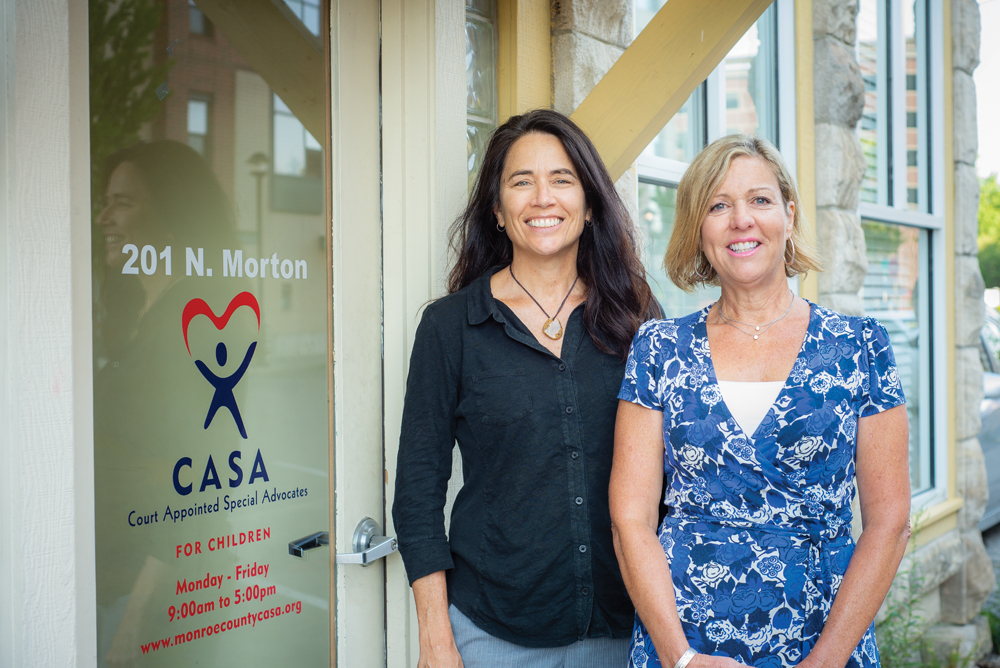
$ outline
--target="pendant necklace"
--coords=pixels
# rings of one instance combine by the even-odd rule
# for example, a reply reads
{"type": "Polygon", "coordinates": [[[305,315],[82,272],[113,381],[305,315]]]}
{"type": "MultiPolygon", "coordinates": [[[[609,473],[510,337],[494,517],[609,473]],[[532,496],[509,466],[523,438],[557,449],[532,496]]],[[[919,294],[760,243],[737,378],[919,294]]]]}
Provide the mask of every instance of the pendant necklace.
{"type": "Polygon", "coordinates": [[[719,304],[718,313],[720,317],[724,322],[745,335],[752,336],[754,340],[758,340],[759,336],[761,335],[786,316],[790,311],[794,303],[794,294],[790,292],[792,299],[788,308],[783,314],[774,320],[760,325],[753,325],[740,321],[728,318],[722,313],[721,303],[719,304]],[[737,326],[737,324],[755,328],[753,332],[749,332],[737,326]]]}
{"type": "Polygon", "coordinates": [[[547,337],[553,340],[559,340],[563,334],[563,326],[557,317],[575,286],[578,280],[579,276],[575,278],[570,288],[556,312],[550,317],[543,307],[519,281],[513,273],[512,268],[512,264],[508,266],[512,278],[517,283],[548,318],[543,326],[542,331],[547,337]]]}

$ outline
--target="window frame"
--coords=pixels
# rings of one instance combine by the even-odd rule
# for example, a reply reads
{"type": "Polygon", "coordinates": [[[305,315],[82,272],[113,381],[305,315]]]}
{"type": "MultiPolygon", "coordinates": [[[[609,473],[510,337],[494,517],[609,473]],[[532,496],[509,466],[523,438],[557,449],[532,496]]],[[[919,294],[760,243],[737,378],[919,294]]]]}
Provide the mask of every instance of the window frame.
{"type": "MultiPolygon", "coordinates": [[[[775,0],[777,28],[776,32],[778,53],[776,73],[777,82],[777,143],[790,170],[795,174],[797,169],[796,151],[797,113],[796,93],[794,4],[793,0],[775,0]],[[781,85],[788,81],[792,85],[781,85]]],[[[705,86],[698,89],[703,92],[703,111],[707,144],[727,134],[726,121],[726,95],[725,62],[723,61],[704,81],[705,86]]],[[[652,185],[676,186],[690,163],[645,154],[641,154],[636,161],[638,180],[652,185]]]]}
{"type": "Polygon", "coordinates": [[[200,135],[203,139],[204,145],[203,151],[199,152],[209,165],[214,158],[212,142],[213,134],[213,96],[209,93],[191,92],[188,96],[186,107],[186,118],[188,141],[190,147],[190,138],[192,135],[199,136],[198,134],[190,132],[190,122],[191,106],[192,102],[205,104],[205,132],[200,135]]]}
{"type": "Polygon", "coordinates": [[[269,149],[271,153],[268,169],[268,196],[266,205],[270,211],[290,214],[311,215],[322,214],[324,181],[327,177],[326,160],[321,147],[321,157],[319,161],[320,174],[307,174],[309,150],[306,138],[310,133],[274,90],[270,90],[269,149]],[[278,171],[278,136],[276,128],[279,117],[290,118],[300,125],[302,133],[303,162],[302,169],[304,173],[291,174],[278,171]],[[279,101],[284,109],[278,107],[279,101]]]}
{"type": "MultiPolygon", "coordinates": [[[[777,54],[776,60],[777,122],[777,139],[778,147],[791,173],[797,173],[797,102],[794,0],[774,0],[776,26],[777,54]]],[[[723,60],[698,89],[703,95],[702,113],[705,132],[705,145],[727,134],[725,61],[723,60]]],[[[642,153],[636,160],[637,183],[649,185],[676,188],[690,163],[642,153]]],[[[788,280],[790,287],[797,296],[800,292],[800,282],[797,276],[788,280]]]]}
{"type": "Polygon", "coordinates": [[[208,39],[214,38],[214,25],[205,13],[195,4],[194,0],[188,0],[188,34],[192,36],[208,39]],[[193,9],[200,14],[203,25],[201,31],[196,31],[192,29],[191,15],[193,9]]]}
{"type": "MultiPolygon", "coordinates": [[[[493,91],[492,89],[493,117],[479,114],[469,109],[468,102],[468,64],[466,70],[466,100],[464,106],[465,123],[466,127],[468,176],[467,187],[470,196],[481,165],[482,154],[475,156],[470,129],[475,127],[478,132],[486,132],[490,137],[499,125],[500,106],[498,85],[499,75],[498,57],[499,43],[498,7],[495,0],[487,0],[490,12],[486,13],[473,2],[466,0],[464,4],[463,23],[467,55],[470,46],[469,37],[469,27],[472,21],[487,25],[492,29],[492,53],[493,91]]],[[[485,149],[485,144],[480,148],[485,149]]]]}
{"type": "MultiPolygon", "coordinates": [[[[918,75],[927,84],[918,87],[918,103],[927,113],[918,116],[918,135],[926,139],[918,144],[919,158],[928,168],[918,181],[919,201],[927,201],[926,212],[908,210],[905,170],[907,164],[905,46],[900,57],[893,59],[897,70],[891,95],[880,95],[879,104],[887,119],[892,108],[900,121],[893,124],[892,155],[888,155],[889,137],[883,122],[879,124],[878,150],[886,152],[880,159],[887,175],[893,163],[904,166],[903,177],[894,180],[891,207],[886,187],[879,187],[881,204],[861,202],[858,212],[862,219],[928,230],[926,259],[929,265],[920,269],[931,288],[928,295],[929,368],[921,376],[921,385],[927,384],[930,392],[930,487],[913,495],[911,501],[914,511],[930,507],[946,500],[948,493],[948,391],[934,391],[933,385],[941,386],[939,379],[948,379],[947,346],[948,336],[945,308],[949,286],[946,281],[934,280],[945,271],[947,257],[943,233],[946,226],[945,197],[945,168],[942,160],[933,158],[944,155],[944,70],[942,58],[933,58],[934,54],[943,54],[943,6],[941,0],[922,0],[927,19],[922,27],[918,21],[915,29],[924,34],[923,48],[918,50],[918,75]]],[[[775,0],[777,15],[777,47],[778,145],[792,173],[797,173],[797,118],[794,5],[793,0],[775,0]]],[[[725,78],[722,64],[708,78],[704,87],[707,142],[725,135],[725,78]]],[[[643,154],[636,161],[638,181],[644,184],[676,188],[689,163],[643,154]]],[[[893,0],[892,25],[886,32],[884,19],[879,25],[879,47],[883,50],[887,35],[896,35],[896,44],[902,43],[901,0],[893,0]]],[[[887,71],[880,71],[878,81],[888,81],[887,71]]],[[[798,294],[798,280],[792,279],[789,283],[798,294]]],[[[882,58],[880,68],[888,67],[882,58]]]]}
{"type": "Polygon", "coordinates": [[[859,215],[865,220],[927,230],[928,268],[921,267],[921,275],[926,274],[930,289],[928,299],[930,321],[926,329],[930,334],[928,368],[921,371],[921,388],[930,392],[930,448],[931,482],[928,488],[913,494],[911,501],[913,513],[948,500],[948,390],[934,390],[945,385],[937,379],[948,379],[947,318],[943,316],[947,302],[948,280],[935,280],[936,275],[945,273],[947,259],[944,235],[946,225],[944,161],[932,157],[944,155],[944,75],[943,58],[933,58],[934,54],[944,54],[943,3],[939,0],[921,0],[926,21],[923,25],[915,16],[915,29],[924,35],[923,48],[917,51],[918,78],[923,74],[926,85],[918,88],[918,105],[927,111],[918,117],[918,136],[925,140],[917,144],[928,172],[918,178],[918,201],[927,201],[927,212],[908,210],[907,205],[907,186],[906,105],[905,42],[903,38],[901,5],[904,0],[891,0],[891,4],[879,2],[880,18],[888,13],[890,24],[886,31],[879,25],[880,53],[901,44],[900,52],[892,51],[891,67],[893,84],[889,95],[879,96],[891,100],[884,124],[880,124],[879,151],[886,151],[885,173],[891,184],[893,205],[883,203],[883,186],[879,186],[879,203],[860,202],[859,215]],[[891,157],[883,139],[882,134],[892,137],[891,157]],[[881,43],[886,32],[893,38],[887,45],[881,43]],[[902,178],[891,172],[898,164],[902,178]]]}

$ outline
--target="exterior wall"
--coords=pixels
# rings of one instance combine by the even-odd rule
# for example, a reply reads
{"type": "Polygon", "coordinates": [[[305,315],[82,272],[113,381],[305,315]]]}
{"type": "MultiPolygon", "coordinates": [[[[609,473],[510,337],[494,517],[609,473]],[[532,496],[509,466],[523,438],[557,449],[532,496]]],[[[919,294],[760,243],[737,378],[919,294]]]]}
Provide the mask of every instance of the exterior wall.
{"type": "Polygon", "coordinates": [[[0,666],[91,666],[95,664],[93,505],[90,300],[90,225],[87,72],[87,4],[82,0],[20,0],[5,4],[0,12],[0,104],[0,180],[0,355],[0,473],[0,666]]]}
{"type": "MultiPolygon", "coordinates": [[[[983,318],[983,285],[976,256],[978,181],[973,167],[976,153],[975,92],[971,74],[978,62],[979,40],[978,6],[974,0],[952,0],[954,154],[954,171],[955,291],[955,487],[952,494],[965,502],[957,516],[957,527],[923,546],[903,562],[901,573],[916,565],[923,579],[922,613],[927,623],[943,622],[928,634],[943,657],[960,644],[963,655],[988,645],[988,633],[976,619],[982,604],[995,584],[991,565],[976,526],[985,505],[987,491],[982,453],[976,438],[979,427],[979,404],[982,397],[982,371],[976,347],[983,318]]],[[[862,113],[864,86],[854,56],[856,0],[813,0],[814,80],[829,83],[815,89],[817,235],[826,270],[819,278],[819,302],[844,312],[860,314],[863,309],[857,294],[867,270],[864,238],[858,213],[860,183],[865,163],[854,129],[862,113]]]]}
{"type": "MultiPolygon", "coordinates": [[[[954,163],[945,170],[954,172],[955,376],[955,487],[950,493],[964,502],[957,515],[957,527],[937,537],[906,558],[899,572],[906,573],[916,566],[923,581],[919,610],[926,624],[937,624],[927,635],[942,658],[958,647],[961,654],[980,653],[989,648],[989,634],[978,612],[995,585],[992,567],[976,525],[983,513],[987,491],[982,452],[976,437],[979,429],[979,404],[982,397],[982,371],[976,346],[983,321],[983,284],[976,255],[978,183],[974,169],[976,146],[975,92],[971,74],[978,63],[979,41],[978,4],[973,0],[951,0],[953,59],[952,65],[954,133],[954,163]]],[[[855,21],[858,9],[857,0],[813,0],[814,80],[826,83],[815,87],[816,224],[819,247],[823,250],[825,271],[818,276],[819,302],[843,313],[862,314],[863,307],[857,293],[862,286],[867,269],[865,241],[858,212],[861,179],[866,167],[855,129],[864,105],[864,85],[855,57],[855,21]]]]}
{"type": "MultiPolygon", "coordinates": [[[[552,0],[552,39],[553,105],[556,110],[568,115],[576,109],[632,42],[634,29],[633,0],[552,0]]],[[[633,219],[637,216],[637,174],[634,164],[615,184],[633,219]]]]}
{"type": "MultiPolygon", "coordinates": [[[[976,153],[975,91],[971,75],[978,62],[979,40],[978,6],[974,0],[944,0],[951,26],[952,62],[944,76],[952,80],[954,129],[952,140],[954,160],[944,171],[954,175],[954,207],[947,217],[954,226],[954,257],[948,263],[954,269],[955,383],[954,442],[946,444],[952,452],[954,484],[949,491],[950,501],[927,512],[925,522],[938,526],[924,533],[918,549],[903,561],[902,574],[915,565],[923,581],[919,606],[925,624],[936,625],[927,635],[942,658],[957,647],[964,656],[988,648],[988,634],[978,612],[996,583],[976,525],[984,509],[987,493],[982,453],[977,440],[982,374],[976,346],[983,319],[982,284],[976,254],[978,183],[973,166],[976,153]]],[[[812,81],[823,81],[825,85],[813,87],[815,154],[815,182],[799,184],[816,202],[815,227],[825,269],[818,277],[818,302],[849,315],[864,313],[859,293],[868,270],[865,240],[859,212],[860,189],[866,163],[856,131],[864,106],[865,86],[855,57],[857,0],[812,0],[812,81]]],[[[556,109],[571,114],[631,42],[632,1],[553,0],[553,97],[556,109]]],[[[635,182],[634,169],[617,184],[631,202],[635,182]]]]}
{"type": "Polygon", "coordinates": [[[983,603],[996,584],[990,559],[987,555],[977,525],[982,516],[988,493],[982,450],[976,436],[980,428],[979,405],[982,398],[982,369],[976,346],[984,318],[983,290],[984,286],[977,259],[977,219],[979,185],[974,166],[978,146],[975,89],[971,74],[979,62],[980,26],[978,3],[974,0],[951,0],[951,56],[953,143],[954,207],[953,211],[955,311],[955,495],[965,500],[957,519],[964,558],[956,574],[941,585],[941,621],[949,624],[962,625],[984,619],[978,616],[983,603]]]}
{"type": "MultiPolygon", "coordinates": [[[[0,10],[0,79],[0,138],[0,286],[0,397],[0,632],[0,666],[87,666],[95,664],[90,336],[89,159],[87,148],[86,3],[81,0],[17,0],[0,10]]],[[[928,619],[945,623],[930,633],[944,647],[975,645],[983,636],[974,616],[995,583],[977,526],[986,497],[981,448],[976,440],[982,374],[974,346],[982,318],[982,282],[976,258],[976,209],[978,185],[973,166],[976,152],[975,89],[970,76],[978,63],[979,23],[976,0],[949,0],[951,40],[952,143],[955,315],[955,496],[965,501],[954,528],[922,547],[913,555],[925,576],[924,608],[928,619]]],[[[856,294],[868,265],[857,210],[863,159],[853,128],[860,116],[863,88],[853,55],[855,0],[813,0],[814,78],[828,83],[815,92],[817,229],[821,248],[837,249],[826,258],[827,271],[820,278],[819,302],[852,314],[862,311],[856,294]]],[[[556,109],[571,113],[632,40],[632,0],[553,0],[553,91],[556,109]]],[[[426,290],[408,298],[407,319],[425,293],[435,293],[438,271],[422,277],[426,290]]],[[[634,169],[617,184],[634,208],[634,169]]]]}
{"type": "Polygon", "coordinates": [[[864,311],[858,292],[862,286],[868,267],[864,237],[858,212],[860,189],[865,163],[861,146],[854,129],[862,115],[864,104],[864,84],[855,56],[854,46],[856,38],[855,21],[858,8],[857,0],[814,0],[813,5],[813,80],[825,83],[814,87],[816,232],[824,269],[818,276],[818,303],[845,314],[860,315],[864,311]]]}

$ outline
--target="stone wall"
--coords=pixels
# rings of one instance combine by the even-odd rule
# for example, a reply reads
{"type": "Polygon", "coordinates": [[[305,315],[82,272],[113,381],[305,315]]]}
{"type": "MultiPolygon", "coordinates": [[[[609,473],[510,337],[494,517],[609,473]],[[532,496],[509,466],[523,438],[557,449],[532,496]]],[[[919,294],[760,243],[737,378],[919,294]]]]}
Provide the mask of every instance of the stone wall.
{"type": "MultiPolygon", "coordinates": [[[[552,47],[553,97],[555,109],[568,115],[574,111],[623,53],[633,39],[634,27],[633,0],[552,0],[552,47]]],[[[628,209],[633,220],[637,220],[637,175],[634,165],[616,182],[616,187],[628,209]]]]}
{"type": "MultiPolygon", "coordinates": [[[[989,632],[977,614],[995,584],[993,569],[976,526],[985,508],[987,489],[982,451],[976,437],[980,427],[979,406],[982,396],[982,371],[977,349],[979,332],[984,319],[983,284],[977,260],[977,216],[979,187],[974,168],[977,148],[976,103],[972,72],[978,64],[980,24],[976,0],[951,0],[953,64],[954,164],[946,166],[954,173],[955,291],[955,371],[956,495],[964,500],[956,529],[907,557],[900,571],[908,573],[913,566],[921,572],[925,623],[939,623],[925,636],[941,659],[957,648],[963,656],[989,647],[989,632]]],[[[825,271],[819,275],[819,302],[844,313],[861,314],[864,308],[857,294],[867,271],[864,237],[858,212],[861,179],[865,168],[864,157],[855,129],[864,105],[864,85],[855,57],[857,0],[813,0],[814,82],[815,115],[817,234],[825,271]]]]}
{"type": "Polygon", "coordinates": [[[964,499],[964,505],[957,518],[965,559],[957,573],[941,585],[941,622],[956,625],[970,624],[977,616],[984,601],[995,586],[992,564],[985,551],[981,535],[976,526],[983,514],[988,492],[982,449],[976,437],[980,427],[979,406],[982,396],[982,369],[977,349],[979,333],[984,321],[983,282],[978,263],[977,251],[979,185],[974,166],[978,147],[975,88],[971,74],[979,63],[980,25],[978,3],[974,0],[951,0],[952,19],[953,155],[954,196],[955,298],[956,478],[956,495],[964,499]]]}
{"type": "Polygon", "coordinates": [[[864,83],[855,56],[857,0],[813,0],[814,84],[816,168],[817,241],[822,253],[823,272],[818,275],[818,303],[843,313],[859,316],[864,311],[858,294],[867,272],[866,246],[858,212],[861,182],[865,169],[864,156],[855,128],[864,110],[864,83]]]}

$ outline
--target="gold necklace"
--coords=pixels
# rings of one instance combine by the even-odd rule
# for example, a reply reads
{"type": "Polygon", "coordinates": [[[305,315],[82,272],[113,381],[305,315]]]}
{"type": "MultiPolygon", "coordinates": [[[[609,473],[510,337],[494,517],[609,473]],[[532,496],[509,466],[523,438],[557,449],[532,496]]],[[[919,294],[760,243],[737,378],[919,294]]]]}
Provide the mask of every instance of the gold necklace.
{"type": "Polygon", "coordinates": [[[549,338],[553,340],[559,340],[563,334],[563,326],[557,317],[575,286],[578,280],[579,276],[575,278],[571,287],[562,301],[556,312],[550,317],[543,307],[519,281],[513,273],[511,264],[508,268],[513,279],[542,311],[548,319],[543,325],[542,332],[549,338]]]}
{"type": "Polygon", "coordinates": [[[759,336],[768,330],[776,323],[785,317],[790,311],[794,303],[794,294],[790,292],[792,299],[788,308],[783,314],[774,320],[760,325],[753,325],[740,321],[728,318],[723,314],[721,304],[719,304],[718,313],[720,317],[724,322],[745,335],[752,336],[754,340],[758,340],[759,336]],[[754,327],[756,333],[746,331],[734,324],[735,323],[749,327],[754,327]]]}

